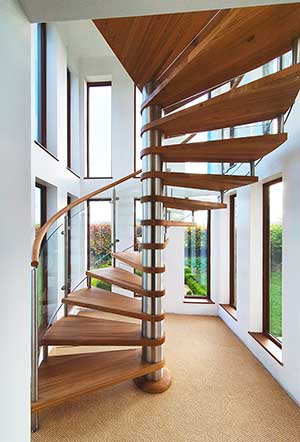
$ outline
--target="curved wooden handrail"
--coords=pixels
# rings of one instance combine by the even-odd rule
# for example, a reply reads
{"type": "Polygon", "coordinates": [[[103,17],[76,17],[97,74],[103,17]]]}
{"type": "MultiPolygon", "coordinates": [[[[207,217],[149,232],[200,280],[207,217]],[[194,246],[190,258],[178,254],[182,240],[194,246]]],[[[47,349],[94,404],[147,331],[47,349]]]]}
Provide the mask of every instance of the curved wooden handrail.
{"type": "Polygon", "coordinates": [[[117,180],[112,183],[97,190],[89,193],[79,198],[68,205],[61,209],[48,220],[38,231],[32,247],[31,267],[37,267],[39,263],[39,257],[41,245],[44,238],[47,233],[52,225],[63,215],[68,212],[75,207],[84,202],[99,194],[104,192],[122,183],[136,176],[142,172],[142,170],[139,170],[117,180]]]}

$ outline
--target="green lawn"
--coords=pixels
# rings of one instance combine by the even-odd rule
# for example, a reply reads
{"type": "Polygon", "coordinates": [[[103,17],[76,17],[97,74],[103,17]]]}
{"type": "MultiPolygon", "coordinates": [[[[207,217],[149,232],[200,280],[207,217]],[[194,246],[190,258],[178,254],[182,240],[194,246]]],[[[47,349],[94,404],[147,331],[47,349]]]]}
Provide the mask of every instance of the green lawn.
{"type": "Polygon", "coordinates": [[[271,272],[270,295],[270,332],[273,336],[278,337],[282,337],[282,298],[281,293],[282,272],[271,272]]]}

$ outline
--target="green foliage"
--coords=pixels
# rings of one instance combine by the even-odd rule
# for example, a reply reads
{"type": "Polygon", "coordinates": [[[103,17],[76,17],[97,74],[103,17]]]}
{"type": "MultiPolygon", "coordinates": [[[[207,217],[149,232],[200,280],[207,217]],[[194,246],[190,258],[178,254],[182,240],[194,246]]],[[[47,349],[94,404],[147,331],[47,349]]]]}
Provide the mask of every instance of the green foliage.
{"type": "Polygon", "coordinates": [[[207,296],[207,283],[206,285],[207,275],[207,228],[202,226],[196,226],[198,227],[187,228],[185,236],[185,283],[190,289],[187,294],[197,296],[207,296]],[[205,281],[204,283],[201,283],[201,279],[205,281]]]}
{"type": "Polygon", "coordinates": [[[97,263],[106,263],[111,260],[111,225],[106,223],[100,224],[94,224],[90,225],[90,246],[91,268],[97,266],[97,263]]]}
{"type": "Polygon", "coordinates": [[[278,271],[282,261],[282,225],[280,224],[271,224],[270,227],[270,245],[271,249],[270,251],[271,255],[271,259],[272,271],[278,271]]]}
{"type": "Polygon", "coordinates": [[[190,289],[187,293],[188,296],[194,295],[197,296],[207,296],[207,289],[205,285],[199,283],[196,275],[192,274],[191,270],[189,267],[185,267],[185,285],[187,285],[190,289]]]}
{"type": "Polygon", "coordinates": [[[270,291],[270,332],[273,336],[278,337],[282,336],[282,272],[271,272],[270,291]]]}
{"type": "Polygon", "coordinates": [[[112,289],[111,284],[108,283],[100,280],[94,279],[92,279],[91,283],[93,287],[95,287],[109,291],[113,290],[112,289]]]}

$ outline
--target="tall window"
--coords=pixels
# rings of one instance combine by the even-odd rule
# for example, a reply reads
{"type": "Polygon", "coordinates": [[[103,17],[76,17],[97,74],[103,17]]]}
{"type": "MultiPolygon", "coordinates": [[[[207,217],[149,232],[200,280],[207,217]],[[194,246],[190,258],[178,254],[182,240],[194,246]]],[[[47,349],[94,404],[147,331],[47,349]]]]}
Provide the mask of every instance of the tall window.
{"type": "Polygon", "coordinates": [[[141,169],[142,165],[142,160],[141,162],[140,156],[142,148],[142,142],[140,134],[141,129],[142,125],[141,106],[142,104],[142,94],[138,88],[139,87],[135,86],[134,95],[134,150],[135,148],[134,157],[134,169],[135,171],[141,169]]]}
{"type": "Polygon", "coordinates": [[[237,202],[236,194],[230,196],[230,305],[236,309],[237,303],[237,227],[236,222],[237,212],[236,207],[237,209],[236,200],[237,202]]]}
{"type": "Polygon", "coordinates": [[[71,122],[72,122],[71,107],[71,73],[69,69],[67,67],[67,167],[72,170],[72,139],[71,135],[72,131],[72,127],[71,122]]]}
{"type": "Polygon", "coordinates": [[[46,34],[46,23],[41,23],[36,25],[35,32],[35,76],[36,98],[36,141],[44,147],[47,148],[47,102],[46,98],[47,90],[47,76],[46,71],[47,67],[46,34]]]}
{"type": "Polygon", "coordinates": [[[197,223],[197,227],[191,227],[186,229],[185,236],[185,280],[186,298],[195,297],[210,298],[210,211],[198,211],[193,214],[193,221],[197,223]]]}
{"type": "Polygon", "coordinates": [[[283,207],[283,187],[282,178],[266,183],[263,188],[263,332],[279,346],[282,344],[282,229],[283,207]]]}
{"type": "Polygon", "coordinates": [[[87,86],[87,176],[95,178],[111,178],[111,92],[112,86],[111,82],[99,82],[97,83],[88,83],[87,86]]]}
{"type": "MultiPolygon", "coordinates": [[[[112,240],[111,207],[111,199],[96,199],[88,201],[88,226],[87,230],[88,236],[88,268],[93,269],[98,269],[103,267],[107,267],[111,265],[111,244],[112,240]]],[[[111,285],[102,281],[92,280],[92,285],[102,289],[111,290],[111,285]]]]}
{"type": "MultiPolygon", "coordinates": [[[[38,322],[40,331],[44,330],[47,325],[47,317],[48,313],[47,308],[48,287],[47,280],[47,251],[44,245],[46,240],[44,240],[42,245],[40,258],[40,262],[38,268],[38,322]]],[[[36,233],[42,225],[46,222],[47,218],[47,188],[39,183],[36,183],[35,188],[35,227],[36,233]]]]}

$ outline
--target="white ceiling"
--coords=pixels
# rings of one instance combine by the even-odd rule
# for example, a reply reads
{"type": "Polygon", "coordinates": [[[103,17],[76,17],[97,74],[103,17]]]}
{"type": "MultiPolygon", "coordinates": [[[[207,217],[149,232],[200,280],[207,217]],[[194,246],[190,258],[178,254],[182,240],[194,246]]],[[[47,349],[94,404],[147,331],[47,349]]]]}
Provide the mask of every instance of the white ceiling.
{"type": "Polygon", "coordinates": [[[295,0],[211,0],[113,0],[19,0],[23,7],[30,21],[35,22],[64,21],[97,18],[115,17],[158,14],[216,9],[245,6],[287,3],[299,3],[295,0]]]}

